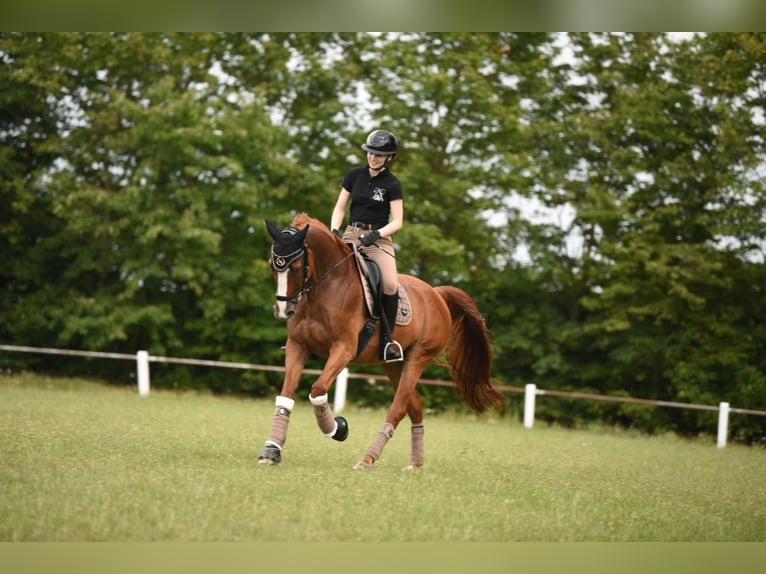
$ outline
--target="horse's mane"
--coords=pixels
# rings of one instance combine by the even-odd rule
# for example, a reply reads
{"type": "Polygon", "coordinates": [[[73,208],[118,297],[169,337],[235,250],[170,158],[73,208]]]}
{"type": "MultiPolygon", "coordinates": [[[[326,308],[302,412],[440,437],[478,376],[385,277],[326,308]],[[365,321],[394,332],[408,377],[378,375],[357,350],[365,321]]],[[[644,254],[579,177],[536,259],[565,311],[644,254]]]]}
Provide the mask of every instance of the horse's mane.
{"type": "Polygon", "coordinates": [[[307,213],[303,212],[295,216],[291,225],[299,229],[309,225],[314,228],[323,230],[329,234],[330,230],[321,221],[310,216],[307,213]]]}
{"type": "Polygon", "coordinates": [[[319,243],[333,245],[337,245],[341,247],[342,252],[346,252],[347,248],[344,242],[332,233],[328,227],[321,221],[308,215],[307,213],[303,212],[296,215],[293,220],[291,226],[301,229],[308,225],[309,229],[307,240],[308,243],[319,243]]]}

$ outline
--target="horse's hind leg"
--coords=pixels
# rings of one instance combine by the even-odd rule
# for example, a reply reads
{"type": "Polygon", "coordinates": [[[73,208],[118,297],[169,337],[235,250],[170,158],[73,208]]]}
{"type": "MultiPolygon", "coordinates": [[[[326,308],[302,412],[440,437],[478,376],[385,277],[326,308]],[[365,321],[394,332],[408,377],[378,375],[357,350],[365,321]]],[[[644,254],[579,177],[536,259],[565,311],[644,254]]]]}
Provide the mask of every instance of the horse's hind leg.
{"type": "MultiPolygon", "coordinates": [[[[381,431],[377,433],[375,439],[366,452],[364,458],[355,465],[353,469],[362,470],[369,468],[380,456],[383,449],[392,437],[395,429],[406,413],[412,421],[412,446],[411,463],[406,469],[418,468],[422,466],[424,461],[423,440],[423,409],[422,400],[415,390],[415,386],[425,366],[420,366],[410,358],[403,363],[385,363],[383,367],[394,387],[395,393],[394,401],[388,411],[386,422],[381,431]]],[[[425,362],[426,366],[430,360],[425,362]]]]}
{"type": "Polygon", "coordinates": [[[411,422],[411,453],[410,464],[402,470],[411,470],[421,468],[424,464],[425,459],[424,450],[423,404],[421,398],[417,392],[417,389],[414,389],[407,407],[407,412],[411,422]]]}
{"type": "MultiPolygon", "coordinates": [[[[422,399],[419,394],[415,386],[411,392],[407,407],[407,414],[411,424],[411,453],[410,464],[402,470],[411,470],[421,468],[424,464],[424,432],[423,415],[424,411],[422,399]]],[[[401,374],[401,366],[397,367],[390,367],[387,363],[384,368],[394,386],[394,390],[398,389],[399,381],[401,374]]]]}

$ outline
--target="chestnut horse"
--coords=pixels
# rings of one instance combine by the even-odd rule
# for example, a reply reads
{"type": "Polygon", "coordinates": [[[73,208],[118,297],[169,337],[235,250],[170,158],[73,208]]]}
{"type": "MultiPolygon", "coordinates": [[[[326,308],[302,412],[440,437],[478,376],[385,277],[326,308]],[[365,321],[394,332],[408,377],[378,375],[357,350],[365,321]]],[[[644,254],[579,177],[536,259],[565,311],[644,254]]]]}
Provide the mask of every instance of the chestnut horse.
{"type": "Polygon", "coordinates": [[[451,286],[433,287],[413,276],[399,274],[399,281],[410,303],[410,323],[396,326],[395,336],[404,351],[404,361],[381,363],[379,351],[379,336],[376,332],[360,351],[360,336],[371,324],[353,248],[331,232],[323,223],[304,214],[298,214],[289,227],[282,230],[267,219],[266,226],[273,240],[271,262],[277,288],[274,312],[276,318],[287,321],[287,334],[284,383],[276,402],[272,428],[258,463],[273,464],[281,461],[290,415],[295,405],[295,395],[306,361],[313,355],[327,358],[323,370],[311,387],[309,399],[321,431],[328,437],[342,442],[348,436],[348,425],[344,417],[334,417],[328,399],[328,391],[339,373],[350,363],[369,364],[380,362],[394,389],[394,398],[387,412],[385,424],[354,469],[366,469],[372,466],[406,414],[410,417],[412,442],[410,468],[418,468],[424,464],[423,433],[423,403],[415,387],[425,368],[444,351],[457,394],[473,411],[482,412],[490,407],[502,408],[504,397],[491,384],[491,348],[485,323],[472,298],[462,290],[451,286]]]}

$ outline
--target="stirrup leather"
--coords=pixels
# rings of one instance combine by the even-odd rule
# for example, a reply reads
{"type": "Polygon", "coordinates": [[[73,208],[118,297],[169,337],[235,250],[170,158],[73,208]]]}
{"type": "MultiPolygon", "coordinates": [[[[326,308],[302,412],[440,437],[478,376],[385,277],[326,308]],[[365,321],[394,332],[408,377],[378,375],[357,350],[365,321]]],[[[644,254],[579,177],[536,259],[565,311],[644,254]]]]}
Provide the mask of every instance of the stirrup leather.
{"type": "Polygon", "coordinates": [[[387,342],[384,348],[383,353],[383,358],[384,362],[388,363],[393,362],[403,361],[403,350],[400,343],[396,340],[392,340],[387,342]],[[387,359],[389,351],[391,350],[398,353],[399,356],[397,358],[387,359]]]}

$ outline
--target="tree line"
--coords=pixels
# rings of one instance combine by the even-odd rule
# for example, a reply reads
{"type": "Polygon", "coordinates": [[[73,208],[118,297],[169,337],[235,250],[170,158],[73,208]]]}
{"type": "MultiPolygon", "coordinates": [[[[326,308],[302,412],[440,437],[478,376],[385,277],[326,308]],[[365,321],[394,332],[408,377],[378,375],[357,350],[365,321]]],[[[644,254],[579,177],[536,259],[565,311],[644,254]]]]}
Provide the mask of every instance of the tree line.
{"type": "MultiPolygon", "coordinates": [[[[477,299],[493,335],[495,376],[499,383],[706,404],[726,401],[741,408],[766,409],[766,326],[764,112],[766,105],[766,35],[759,33],[696,34],[398,33],[0,33],[0,342],[122,352],[281,364],[285,326],[272,318],[274,286],[267,259],[270,242],[262,221],[267,217],[285,225],[302,210],[327,222],[345,170],[365,160],[359,146],[370,129],[384,127],[399,135],[401,150],[394,168],[405,189],[405,227],[397,235],[401,272],[414,273],[432,284],[457,284],[477,299]]],[[[711,413],[557,399],[538,405],[540,417],[574,426],[596,420],[654,431],[696,434],[711,429],[711,413]]],[[[268,396],[280,386],[279,375],[174,366],[153,369],[153,384],[268,396]]],[[[0,367],[65,373],[82,368],[70,359],[2,354],[0,367]]],[[[734,416],[730,424],[735,439],[760,444],[766,439],[764,418],[734,416]]],[[[118,382],[130,382],[133,368],[93,361],[87,372],[118,382]]],[[[375,404],[382,391],[364,383],[348,391],[358,402],[375,404]]],[[[423,388],[434,408],[454,408],[454,400],[444,389],[423,388]]],[[[438,366],[425,375],[445,378],[438,366]]],[[[520,411],[520,402],[512,398],[510,412],[520,411]]]]}

